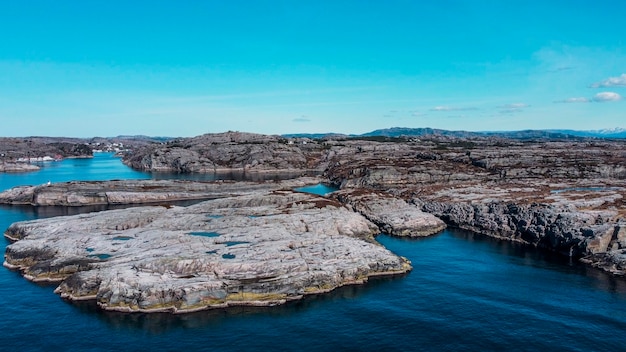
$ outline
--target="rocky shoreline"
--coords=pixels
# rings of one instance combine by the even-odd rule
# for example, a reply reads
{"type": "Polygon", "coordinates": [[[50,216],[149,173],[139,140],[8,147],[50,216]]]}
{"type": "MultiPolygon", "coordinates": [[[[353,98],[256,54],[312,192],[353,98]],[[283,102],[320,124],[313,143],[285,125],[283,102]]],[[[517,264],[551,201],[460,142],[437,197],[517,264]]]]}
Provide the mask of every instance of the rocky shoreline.
{"type": "Polygon", "coordinates": [[[29,172],[41,170],[39,166],[31,164],[20,162],[2,162],[0,165],[0,172],[13,173],[29,172]]]}
{"type": "Polygon", "coordinates": [[[279,182],[270,181],[266,182],[221,181],[207,182],[176,180],[130,180],[98,181],[75,181],[34,186],[18,186],[0,193],[0,204],[44,206],[71,206],[139,204],[164,203],[188,200],[206,200],[246,194],[255,191],[267,190],[290,189],[321,182],[320,178],[305,177],[279,182]]]}
{"type": "Polygon", "coordinates": [[[336,201],[317,196],[289,191],[271,191],[261,190],[242,195],[211,200],[186,207],[153,206],[133,208],[15,223],[5,232],[5,237],[15,242],[7,247],[4,266],[19,271],[29,280],[59,283],[56,293],[69,300],[96,300],[101,309],[130,312],[148,312],[165,311],[177,313],[242,305],[277,305],[311,294],[323,293],[344,285],[365,283],[370,276],[403,274],[412,269],[409,261],[390,252],[375,242],[373,236],[381,231],[376,225],[336,201]]]}
{"type": "Polygon", "coordinates": [[[461,228],[496,238],[539,247],[578,259],[585,263],[618,276],[626,276],[626,143],[621,141],[538,141],[436,139],[432,141],[374,144],[366,148],[356,143],[348,150],[341,151],[344,157],[331,163],[326,175],[331,181],[341,185],[342,191],[381,192],[402,199],[443,220],[448,226],[461,228]]]}
{"type": "Polygon", "coordinates": [[[444,135],[368,138],[331,137],[322,139],[288,138],[231,132],[175,141],[171,144],[143,149],[124,159],[126,163],[144,171],[162,167],[168,170],[203,171],[202,165],[267,170],[278,169],[274,166],[282,163],[294,168],[321,170],[329,182],[339,186],[343,193],[337,199],[361,211],[363,215],[376,222],[358,202],[358,198],[371,194],[414,204],[422,211],[435,215],[451,226],[463,228],[494,237],[540,247],[573,257],[617,275],[626,275],[626,245],[621,238],[626,215],[626,141],[577,138],[510,139],[498,137],[455,138],[444,135]]]}
{"type": "Polygon", "coordinates": [[[623,141],[575,140],[507,140],[499,138],[458,139],[445,137],[388,139],[384,141],[340,139],[308,140],[246,134],[232,132],[147,146],[126,157],[125,162],[135,168],[154,171],[205,172],[242,169],[263,174],[288,170],[295,175],[313,170],[323,177],[264,182],[111,181],[107,182],[77,182],[35,187],[20,187],[0,193],[0,202],[10,204],[59,205],[163,203],[167,200],[208,199],[201,203],[185,208],[167,206],[109,211],[70,218],[41,220],[13,224],[4,235],[15,243],[6,248],[5,266],[20,270],[28,279],[60,281],[57,292],[68,299],[96,299],[103,309],[129,311],[165,311],[181,312],[234,305],[273,305],[348,284],[365,282],[369,276],[403,273],[411,269],[407,261],[384,250],[372,237],[382,232],[397,236],[417,237],[435,234],[449,225],[497,238],[543,248],[572,258],[620,277],[626,274],[626,145],[623,141]],[[340,186],[341,190],[324,198],[290,191],[294,188],[323,181],[340,186]],[[287,273],[298,273],[297,279],[287,273]],[[292,259],[301,264],[288,264],[292,259]]]}

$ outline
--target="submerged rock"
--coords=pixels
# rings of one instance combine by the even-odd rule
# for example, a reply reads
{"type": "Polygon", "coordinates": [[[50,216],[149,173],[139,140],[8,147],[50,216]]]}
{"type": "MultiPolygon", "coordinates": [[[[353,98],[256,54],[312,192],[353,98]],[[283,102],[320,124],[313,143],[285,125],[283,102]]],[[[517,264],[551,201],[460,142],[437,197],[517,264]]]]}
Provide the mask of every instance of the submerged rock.
{"type": "Polygon", "coordinates": [[[320,197],[287,191],[272,191],[206,201],[187,207],[142,207],[14,223],[4,235],[15,242],[7,247],[4,266],[20,270],[29,280],[60,282],[56,292],[65,298],[73,300],[94,299],[102,309],[121,311],[159,311],[182,312],[238,305],[274,305],[301,298],[305,295],[326,292],[340,286],[366,282],[369,276],[406,273],[412,267],[407,260],[391,253],[372,239],[380,230],[370,221],[335,201],[320,197]]]}

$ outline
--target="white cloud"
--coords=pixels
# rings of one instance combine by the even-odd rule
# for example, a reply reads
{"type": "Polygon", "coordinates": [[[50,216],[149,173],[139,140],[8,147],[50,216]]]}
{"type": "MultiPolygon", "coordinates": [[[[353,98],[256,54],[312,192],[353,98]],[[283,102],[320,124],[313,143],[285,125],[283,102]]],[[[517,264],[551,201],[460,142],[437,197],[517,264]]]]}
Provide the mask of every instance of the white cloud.
{"type": "Polygon", "coordinates": [[[605,102],[618,101],[622,99],[621,95],[617,93],[613,92],[600,92],[602,93],[598,93],[593,97],[593,101],[598,102],[605,102]]]}
{"type": "Polygon", "coordinates": [[[477,108],[473,107],[461,107],[443,106],[437,106],[430,109],[432,111],[463,111],[478,110],[477,108]]]}
{"type": "Polygon", "coordinates": [[[554,101],[554,103],[588,103],[592,101],[588,98],[584,97],[571,97],[573,98],[569,98],[562,100],[554,101]]]}
{"type": "Polygon", "coordinates": [[[507,104],[500,106],[497,107],[501,109],[503,109],[498,112],[501,114],[508,114],[520,112],[525,108],[531,106],[525,103],[509,103],[511,104],[507,104]]]}
{"type": "Polygon", "coordinates": [[[516,110],[524,108],[531,106],[530,105],[523,103],[513,103],[509,104],[506,104],[502,106],[500,106],[500,108],[507,109],[516,109],[516,110]]]}
{"type": "Polygon", "coordinates": [[[610,77],[600,82],[597,82],[590,85],[591,88],[609,87],[620,86],[626,86],[626,73],[624,73],[617,77],[610,77]]]}

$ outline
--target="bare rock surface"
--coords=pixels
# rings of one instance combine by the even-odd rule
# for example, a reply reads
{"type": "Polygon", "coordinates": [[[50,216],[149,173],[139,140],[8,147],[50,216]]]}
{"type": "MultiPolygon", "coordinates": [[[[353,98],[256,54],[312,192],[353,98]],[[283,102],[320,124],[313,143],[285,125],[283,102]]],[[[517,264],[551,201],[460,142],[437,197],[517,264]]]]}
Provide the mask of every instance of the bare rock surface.
{"type": "MultiPolygon", "coordinates": [[[[467,229],[495,237],[534,245],[585,260],[612,273],[623,273],[622,246],[610,233],[623,224],[626,214],[626,142],[621,140],[577,139],[508,139],[496,137],[455,138],[435,135],[416,138],[335,138],[308,142],[306,145],[297,140],[292,144],[281,137],[229,133],[182,140],[177,148],[200,153],[197,160],[220,160],[213,167],[266,168],[250,159],[260,143],[266,151],[287,149],[296,154],[271,153],[269,160],[285,158],[289,167],[304,168],[293,155],[298,155],[307,160],[306,166],[320,169],[332,184],[339,185],[344,192],[352,192],[352,197],[341,198],[388,232],[403,233],[402,225],[384,221],[386,207],[402,214],[401,201],[412,203],[421,210],[437,216],[449,225],[467,229]],[[372,200],[357,199],[356,194],[384,194],[398,199],[376,208],[372,200]],[[222,142],[226,145],[218,152],[206,152],[222,142]]],[[[182,168],[189,171],[197,171],[203,168],[182,168]]],[[[278,162],[267,163],[275,169],[278,162]]]]}
{"type": "Polygon", "coordinates": [[[408,203],[399,198],[392,197],[387,194],[374,192],[352,191],[348,190],[333,193],[333,197],[343,203],[348,204],[355,210],[379,226],[382,231],[391,235],[403,237],[422,237],[432,235],[442,231],[446,228],[446,224],[441,220],[432,214],[424,212],[416,206],[408,203]]]}
{"type": "Polygon", "coordinates": [[[39,206],[48,206],[52,205],[67,206],[134,204],[140,204],[179,201],[183,200],[212,199],[246,194],[255,191],[289,189],[319,183],[320,178],[307,177],[277,182],[245,182],[223,181],[205,182],[173,180],[125,180],[103,181],[76,181],[33,186],[18,186],[0,193],[0,204],[27,204],[39,206]]]}
{"type": "Polygon", "coordinates": [[[298,173],[305,171],[314,171],[321,172],[324,166],[325,152],[325,147],[306,138],[292,139],[276,136],[236,132],[228,132],[217,134],[208,134],[192,138],[174,140],[162,145],[153,145],[138,149],[124,156],[124,162],[136,169],[150,171],[196,172],[205,173],[226,172],[232,170],[244,170],[248,172],[275,172],[298,173]]]}
{"type": "Polygon", "coordinates": [[[52,158],[57,157],[66,158],[79,157],[92,157],[92,149],[87,145],[86,140],[74,138],[52,137],[27,137],[23,138],[5,137],[0,137],[0,162],[12,163],[21,160],[40,159],[44,157],[48,157],[52,158]]]}
{"type": "Polygon", "coordinates": [[[511,140],[499,138],[451,138],[431,136],[419,139],[391,139],[386,143],[355,141],[341,141],[334,144],[329,155],[329,166],[325,173],[331,182],[341,185],[342,191],[352,190],[358,193],[379,192],[405,200],[445,221],[448,225],[473,231],[501,239],[514,241],[544,248],[580,259],[584,262],[617,275],[626,275],[626,247],[623,239],[626,220],[626,145],[625,141],[595,140],[511,140]]]}
{"type": "Polygon", "coordinates": [[[26,172],[37,171],[41,168],[37,166],[32,164],[27,163],[13,162],[1,162],[0,165],[0,172],[14,173],[19,172],[26,172]]]}
{"type": "Polygon", "coordinates": [[[182,312],[237,305],[273,305],[300,298],[304,295],[326,292],[340,286],[365,282],[369,276],[405,273],[411,269],[409,261],[395,255],[373,241],[373,235],[379,232],[378,227],[359,214],[330,199],[289,191],[266,191],[246,195],[206,201],[189,207],[141,207],[14,223],[5,233],[5,237],[15,242],[7,247],[4,266],[19,270],[30,280],[59,282],[57,293],[70,300],[96,300],[102,309],[121,311],[159,311],[182,312]]]}

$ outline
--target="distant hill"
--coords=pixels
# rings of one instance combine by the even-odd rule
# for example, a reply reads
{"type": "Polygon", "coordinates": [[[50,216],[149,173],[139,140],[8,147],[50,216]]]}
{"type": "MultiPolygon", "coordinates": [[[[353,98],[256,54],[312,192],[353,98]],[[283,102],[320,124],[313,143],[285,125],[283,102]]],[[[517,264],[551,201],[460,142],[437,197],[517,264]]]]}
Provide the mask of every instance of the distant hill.
{"type": "Polygon", "coordinates": [[[461,131],[452,131],[439,129],[425,128],[414,128],[392,127],[394,128],[383,129],[377,130],[360,135],[364,137],[383,136],[388,137],[411,136],[416,136],[435,135],[457,137],[476,137],[481,135],[475,132],[461,131]]]}
{"type": "Polygon", "coordinates": [[[578,136],[560,131],[536,130],[522,130],[520,131],[506,131],[484,132],[479,132],[480,135],[485,136],[489,136],[505,138],[512,139],[561,139],[582,138],[582,136],[578,136]]]}
{"type": "Polygon", "coordinates": [[[552,130],[550,131],[555,132],[567,134],[580,137],[605,138],[615,138],[619,139],[626,138],[626,129],[622,128],[614,128],[612,129],[606,129],[585,131],[567,130],[552,130]]]}
{"type": "Polygon", "coordinates": [[[340,138],[363,137],[399,137],[403,136],[412,137],[428,136],[432,135],[459,138],[472,138],[489,136],[513,139],[560,139],[583,138],[603,138],[610,139],[619,138],[617,139],[626,138],[626,129],[621,128],[587,131],[565,130],[532,130],[510,131],[483,131],[479,132],[461,131],[456,131],[428,128],[415,128],[394,127],[386,129],[381,129],[358,135],[345,135],[333,133],[317,134],[288,134],[282,136],[290,138],[309,138],[316,139],[336,137],[340,138]]]}
{"type": "Polygon", "coordinates": [[[167,141],[175,139],[175,137],[157,136],[134,135],[133,135],[122,135],[115,137],[111,137],[112,139],[127,140],[138,140],[136,141],[142,140],[154,142],[167,142],[167,141]]]}
{"type": "Polygon", "coordinates": [[[282,137],[289,138],[308,138],[312,139],[335,138],[347,138],[357,136],[355,135],[348,135],[336,133],[299,133],[297,134],[285,134],[281,135],[282,137]]]}

